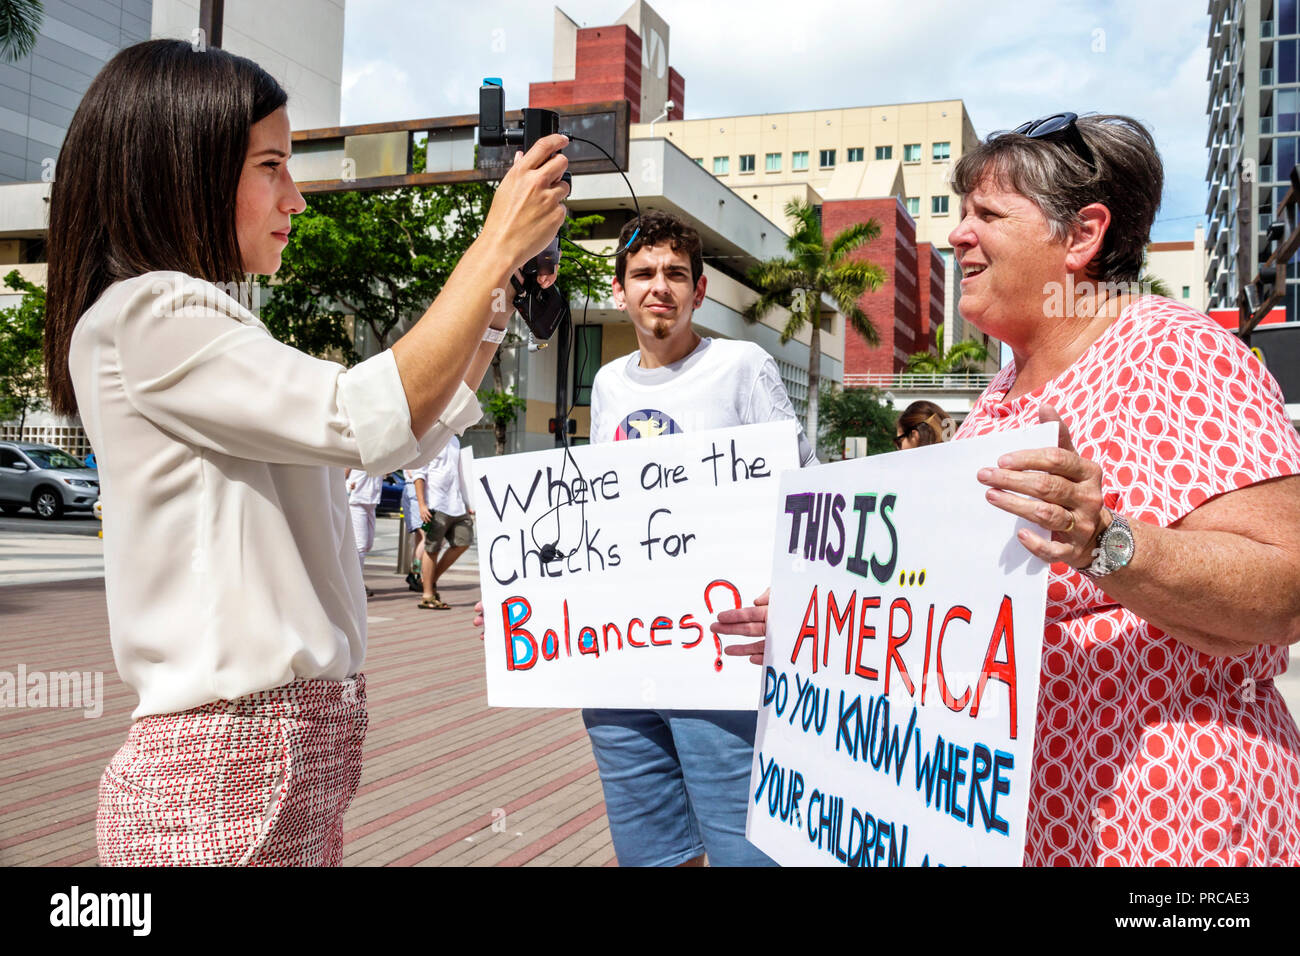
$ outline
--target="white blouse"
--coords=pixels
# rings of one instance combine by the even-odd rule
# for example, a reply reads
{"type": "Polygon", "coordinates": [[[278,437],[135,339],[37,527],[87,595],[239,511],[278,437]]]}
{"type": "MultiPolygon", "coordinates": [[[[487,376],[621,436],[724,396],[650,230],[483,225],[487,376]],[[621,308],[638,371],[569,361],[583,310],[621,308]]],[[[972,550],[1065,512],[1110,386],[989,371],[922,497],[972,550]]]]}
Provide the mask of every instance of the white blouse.
{"type": "Polygon", "coordinates": [[[119,675],[141,697],[132,717],[183,711],[217,699],[232,699],[303,678],[344,679],[360,671],[366,644],[366,606],[344,486],[345,467],[381,474],[428,460],[450,438],[482,417],[473,393],[463,383],[439,421],[419,440],[411,431],[409,410],[393,356],[388,350],[350,369],[314,358],[275,340],[257,317],[210,283],[172,272],[154,272],[116,283],[82,316],[71,339],[70,370],[85,430],[97,452],[103,512],[105,579],[111,642],[119,675]]]}

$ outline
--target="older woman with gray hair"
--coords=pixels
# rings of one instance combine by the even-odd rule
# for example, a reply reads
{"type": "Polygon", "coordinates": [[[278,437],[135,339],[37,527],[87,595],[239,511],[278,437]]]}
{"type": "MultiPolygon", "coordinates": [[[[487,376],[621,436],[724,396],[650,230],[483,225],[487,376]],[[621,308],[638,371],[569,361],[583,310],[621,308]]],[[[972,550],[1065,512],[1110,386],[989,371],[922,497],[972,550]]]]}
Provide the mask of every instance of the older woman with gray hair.
{"type": "Polygon", "coordinates": [[[1240,342],[1199,312],[1161,297],[1140,294],[1136,284],[1162,188],[1162,165],[1148,130],[1127,117],[1062,113],[990,138],[960,158],[953,172],[963,218],[949,236],[961,271],[961,314],[983,331],[1007,343],[1015,357],[982,395],[958,432],[958,440],[1048,421],[1060,422],[1059,446],[1006,455],[977,474],[992,505],[1035,522],[1050,535],[1020,532],[1022,546],[1051,564],[1026,853],[1027,864],[1300,864],[1300,732],[1273,684],[1300,632],[1300,443],[1275,381],[1240,342]]]}

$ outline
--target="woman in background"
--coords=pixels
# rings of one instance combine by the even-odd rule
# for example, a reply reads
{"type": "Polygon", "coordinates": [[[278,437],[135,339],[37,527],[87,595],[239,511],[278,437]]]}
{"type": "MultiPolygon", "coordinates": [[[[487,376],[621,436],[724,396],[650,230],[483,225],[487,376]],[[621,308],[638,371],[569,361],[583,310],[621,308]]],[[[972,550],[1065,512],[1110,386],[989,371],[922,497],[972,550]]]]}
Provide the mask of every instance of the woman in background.
{"type": "Polygon", "coordinates": [[[910,449],[951,440],[955,431],[955,422],[940,406],[925,400],[919,400],[910,404],[899,417],[896,427],[895,445],[896,449],[910,449]]]}

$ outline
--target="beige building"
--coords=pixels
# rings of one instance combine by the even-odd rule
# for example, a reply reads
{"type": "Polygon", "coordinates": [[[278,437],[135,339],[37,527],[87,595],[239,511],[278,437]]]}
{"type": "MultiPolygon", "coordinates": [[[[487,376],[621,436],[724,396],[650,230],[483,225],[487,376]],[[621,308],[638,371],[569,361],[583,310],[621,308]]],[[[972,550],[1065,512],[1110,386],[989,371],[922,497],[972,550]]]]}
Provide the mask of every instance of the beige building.
{"type": "Polygon", "coordinates": [[[965,323],[957,316],[952,251],[947,236],[958,221],[958,203],[949,186],[951,163],[979,141],[962,99],[940,101],[633,124],[631,138],[665,137],[771,221],[785,224],[783,208],[791,197],[813,202],[899,195],[916,223],[916,241],[932,243],[945,258],[945,345],[966,336],[965,323]]]}
{"type": "Polygon", "coordinates": [[[1206,280],[1209,262],[1203,226],[1197,223],[1192,241],[1158,242],[1148,245],[1146,273],[1164,281],[1174,299],[1203,312],[1208,309],[1209,291],[1206,280]]]}

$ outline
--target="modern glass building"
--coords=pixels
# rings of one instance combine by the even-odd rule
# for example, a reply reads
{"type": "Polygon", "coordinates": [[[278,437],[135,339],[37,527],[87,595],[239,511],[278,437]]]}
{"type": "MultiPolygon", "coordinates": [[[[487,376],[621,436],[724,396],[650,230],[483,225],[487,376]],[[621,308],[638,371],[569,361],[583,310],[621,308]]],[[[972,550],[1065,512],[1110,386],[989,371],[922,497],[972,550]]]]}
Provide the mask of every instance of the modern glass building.
{"type": "MultiPolygon", "coordinates": [[[[1207,274],[1211,308],[1235,308],[1241,284],[1251,281],[1269,247],[1266,238],[1277,208],[1290,188],[1290,172],[1300,160],[1300,0],[1210,0],[1208,133],[1207,274]]],[[[1289,321],[1300,319],[1300,267],[1294,259],[1287,265],[1285,302],[1289,321]]]]}

